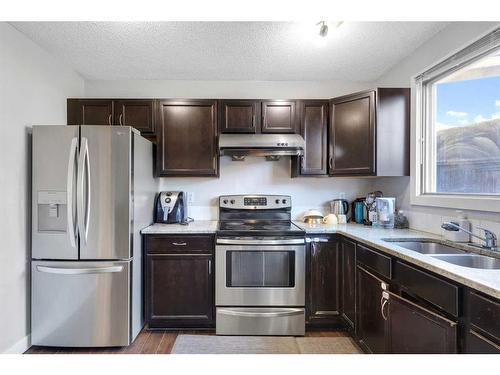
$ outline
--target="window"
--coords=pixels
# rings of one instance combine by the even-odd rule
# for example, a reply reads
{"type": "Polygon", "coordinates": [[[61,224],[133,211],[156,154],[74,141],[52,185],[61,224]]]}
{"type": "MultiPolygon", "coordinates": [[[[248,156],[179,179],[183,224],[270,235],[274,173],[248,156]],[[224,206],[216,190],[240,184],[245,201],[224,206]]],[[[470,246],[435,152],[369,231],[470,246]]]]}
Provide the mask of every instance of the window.
{"type": "Polygon", "coordinates": [[[416,171],[414,202],[428,204],[432,201],[427,198],[435,198],[433,205],[457,208],[467,208],[497,210],[500,205],[500,28],[490,34],[423,73],[415,78],[416,98],[416,138],[417,144],[416,157],[416,171]],[[473,202],[474,198],[482,198],[481,205],[487,200],[497,199],[497,202],[488,208],[474,206],[473,202]]]}

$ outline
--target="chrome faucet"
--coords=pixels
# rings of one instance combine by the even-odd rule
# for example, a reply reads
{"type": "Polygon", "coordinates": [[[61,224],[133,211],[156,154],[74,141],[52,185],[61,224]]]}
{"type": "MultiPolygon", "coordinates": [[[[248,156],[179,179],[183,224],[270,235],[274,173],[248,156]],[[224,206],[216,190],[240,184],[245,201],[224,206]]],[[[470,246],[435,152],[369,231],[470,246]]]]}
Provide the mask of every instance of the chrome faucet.
{"type": "Polygon", "coordinates": [[[486,248],[493,250],[497,247],[497,236],[491,231],[485,228],[475,227],[484,231],[486,237],[481,237],[461,227],[455,222],[445,222],[440,226],[444,229],[448,231],[462,231],[468,234],[485,242],[485,244],[481,247],[486,248]]]}

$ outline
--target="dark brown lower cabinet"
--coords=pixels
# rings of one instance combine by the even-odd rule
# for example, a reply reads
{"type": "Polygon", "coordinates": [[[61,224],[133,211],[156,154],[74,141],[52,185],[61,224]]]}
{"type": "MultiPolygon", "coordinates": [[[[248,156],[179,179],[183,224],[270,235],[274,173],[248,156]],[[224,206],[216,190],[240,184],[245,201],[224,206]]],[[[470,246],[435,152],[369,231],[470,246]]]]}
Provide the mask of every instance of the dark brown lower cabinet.
{"type": "Polygon", "coordinates": [[[306,320],[309,326],[313,326],[336,325],[340,323],[339,292],[340,258],[338,242],[335,238],[320,237],[322,238],[312,238],[307,247],[307,257],[306,275],[307,279],[306,286],[306,320]]]}
{"type": "Polygon", "coordinates": [[[484,295],[476,291],[468,290],[466,296],[465,313],[467,322],[467,326],[465,338],[465,352],[473,354],[486,354],[493,353],[500,354],[500,301],[489,296],[484,295]]]}
{"type": "Polygon", "coordinates": [[[469,354],[500,354],[500,345],[485,337],[471,329],[466,336],[466,347],[465,352],[469,354]]]}
{"type": "Polygon", "coordinates": [[[382,312],[383,316],[387,323],[388,347],[391,353],[404,354],[449,354],[457,352],[457,323],[449,320],[433,312],[392,293],[388,293],[389,297],[383,300],[382,312]]]}
{"type": "MultiPolygon", "coordinates": [[[[146,283],[145,302],[146,321],[150,328],[209,328],[214,327],[214,274],[213,251],[211,247],[202,249],[197,247],[191,247],[190,243],[200,243],[199,238],[194,238],[199,242],[193,242],[189,236],[184,240],[178,236],[165,236],[161,238],[155,236],[150,240],[146,239],[146,266],[145,279],[146,283]],[[160,245],[163,240],[164,246],[160,245]]],[[[212,244],[211,238],[204,242],[212,244]]]]}
{"type": "Polygon", "coordinates": [[[355,327],[355,322],[356,312],[355,308],[356,300],[356,284],[355,286],[356,278],[356,244],[351,241],[343,239],[341,242],[341,281],[340,285],[341,293],[341,304],[342,316],[352,331],[355,327]]]}
{"type": "Polygon", "coordinates": [[[383,281],[362,267],[357,264],[357,312],[356,335],[363,350],[369,353],[388,353],[386,329],[386,321],[382,314],[382,290],[381,285],[383,281]]]}

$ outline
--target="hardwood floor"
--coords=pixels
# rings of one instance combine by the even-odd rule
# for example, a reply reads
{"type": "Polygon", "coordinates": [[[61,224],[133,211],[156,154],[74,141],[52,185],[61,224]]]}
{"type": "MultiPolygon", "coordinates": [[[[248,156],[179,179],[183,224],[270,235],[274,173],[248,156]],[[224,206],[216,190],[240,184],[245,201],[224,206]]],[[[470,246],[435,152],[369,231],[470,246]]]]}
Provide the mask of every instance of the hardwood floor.
{"type": "MultiPolygon", "coordinates": [[[[67,348],[49,347],[33,346],[24,354],[170,354],[172,348],[176,338],[180,334],[209,335],[215,335],[215,331],[203,331],[183,330],[179,331],[149,330],[143,329],[138,336],[132,345],[125,347],[103,348],[67,348]]],[[[349,337],[348,332],[338,331],[326,331],[315,330],[306,332],[306,337],[349,337]]]]}

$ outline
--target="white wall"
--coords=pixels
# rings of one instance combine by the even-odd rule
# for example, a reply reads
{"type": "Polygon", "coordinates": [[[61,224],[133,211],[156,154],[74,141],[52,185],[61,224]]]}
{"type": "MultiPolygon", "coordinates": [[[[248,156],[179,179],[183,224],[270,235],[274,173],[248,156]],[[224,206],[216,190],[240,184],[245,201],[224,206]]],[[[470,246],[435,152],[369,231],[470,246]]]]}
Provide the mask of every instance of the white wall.
{"type": "MultiPolygon", "coordinates": [[[[232,162],[229,157],[222,157],[220,167],[220,178],[162,178],[160,184],[162,190],[184,190],[195,194],[190,209],[190,215],[197,219],[217,219],[217,196],[225,194],[262,193],[292,195],[294,217],[298,219],[307,209],[314,208],[327,212],[329,200],[337,198],[339,193],[345,192],[348,199],[364,196],[370,191],[373,180],[356,178],[290,178],[290,158],[286,157],[278,162],[268,162],[263,158],[248,158],[243,162],[232,162]]],[[[177,98],[329,98],[366,89],[373,86],[369,83],[338,81],[311,82],[306,81],[156,81],[85,81],[85,95],[89,97],[177,98]]]]}
{"type": "Polygon", "coordinates": [[[222,157],[220,167],[220,178],[161,178],[161,190],[184,190],[194,193],[193,200],[189,214],[196,219],[217,219],[218,196],[228,194],[248,194],[255,193],[292,195],[293,218],[302,217],[304,212],[310,209],[318,209],[323,212],[328,212],[328,201],[338,197],[340,192],[344,192],[347,199],[351,200],[360,196],[366,196],[367,192],[371,191],[372,180],[357,178],[314,178],[308,177],[290,178],[290,158],[284,158],[276,162],[269,162],[262,158],[255,157],[249,158],[243,162],[233,162],[230,157],[222,157]]]}
{"type": "Polygon", "coordinates": [[[245,99],[250,98],[264,98],[279,99],[296,98],[300,99],[319,98],[329,98],[369,88],[371,84],[343,81],[323,81],[319,82],[307,81],[208,81],[154,80],[132,80],[128,81],[85,81],[85,96],[90,97],[139,98],[224,98],[228,99],[235,98],[245,99]]]}
{"type": "Polygon", "coordinates": [[[66,124],[66,97],[83,95],[84,90],[83,81],[77,74],[61,65],[47,53],[7,23],[0,23],[0,195],[2,212],[0,218],[0,352],[22,352],[27,348],[29,332],[29,269],[30,247],[30,173],[30,140],[31,124],[66,124]]]}
{"type": "MultiPolygon", "coordinates": [[[[412,77],[452,53],[466,46],[499,25],[499,22],[454,22],[421,46],[412,54],[398,64],[378,80],[377,85],[384,87],[410,86],[412,77]]],[[[378,179],[375,185],[378,189],[382,190],[386,196],[397,196],[397,205],[402,207],[408,214],[412,228],[435,233],[444,233],[440,228],[440,223],[456,216],[455,210],[450,209],[410,205],[410,178],[406,177],[378,179]]],[[[466,211],[468,217],[473,220],[473,224],[490,228],[500,235],[500,214],[477,211],[466,211]]]]}

